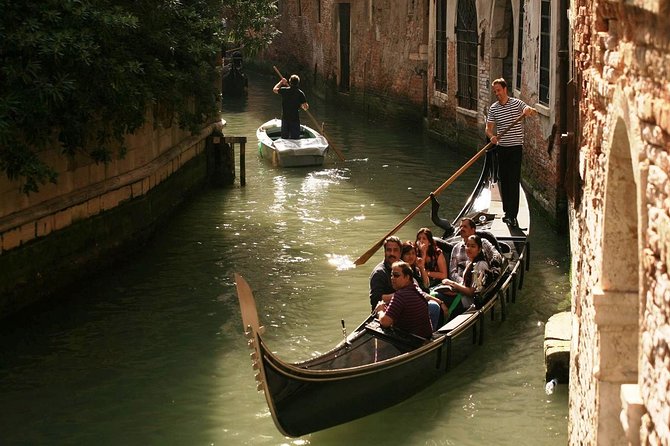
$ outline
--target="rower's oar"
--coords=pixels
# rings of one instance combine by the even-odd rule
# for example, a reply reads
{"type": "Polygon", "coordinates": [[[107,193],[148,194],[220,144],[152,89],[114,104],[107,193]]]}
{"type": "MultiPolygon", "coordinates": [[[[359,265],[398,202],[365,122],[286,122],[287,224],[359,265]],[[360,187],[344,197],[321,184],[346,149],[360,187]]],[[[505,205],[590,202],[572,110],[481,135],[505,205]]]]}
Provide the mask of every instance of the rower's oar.
{"type": "MultiPolygon", "coordinates": [[[[312,121],[317,128],[321,128],[321,132],[328,142],[330,147],[331,147],[341,161],[346,161],[341,151],[337,149],[335,145],[333,145],[332,140],[328,137],[323,129],[323,126],[318,123],[318,122],[309,110],[309,109],[305,110],[305,111],[312,121]]],[[[273,68],[277,74],[280,78],[284,78],[283,76],[276,66],[273,65],[273,68]]]]}
{"type": "MultiPolygon", "coordinates": [[[[390,231],[361,256],[353,262],[356,265],[361,265],[367,262],[370,258],[383,244],[385,239],[395,233],[417,214],[430,200],[430,195],[421,202],[418,206],[390,231]]],[[[448,179],[434,191],[431,193],[436,196],[440,193],[454,181],[464,172],[493,145],[490,141],[448,179]]],[[[525,116],[522,114],[507,128],[497,137],[501,138],[525,116]]]]}
{"type": "Polygon", "coordinates": [[[308,109],[305,111],[312,121],[314,125],[318,128],[320,128],[321,132],[328,142],[329,146],[333,149],[340,161],[345,161],[344,155],[342,153],[335,145],[333,145],[332,141],[327,135],[324,129],[324,125],[319,123],[308,109]]]}

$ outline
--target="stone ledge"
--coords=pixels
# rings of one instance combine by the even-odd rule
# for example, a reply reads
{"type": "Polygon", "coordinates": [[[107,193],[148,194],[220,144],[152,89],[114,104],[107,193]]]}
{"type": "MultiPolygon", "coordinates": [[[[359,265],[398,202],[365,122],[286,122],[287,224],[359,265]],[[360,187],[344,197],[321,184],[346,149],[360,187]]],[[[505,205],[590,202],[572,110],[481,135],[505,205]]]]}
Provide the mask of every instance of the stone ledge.
{"type": "Polygon", "coordinates": [[[554,379],[563,384],[569,382],[570,357],[572,326],[571,327],[572,315],[570,312],[561,312],[550,317],[545,326],[544,343],[545,369],[545,377],[547,381],[554,379]]]}

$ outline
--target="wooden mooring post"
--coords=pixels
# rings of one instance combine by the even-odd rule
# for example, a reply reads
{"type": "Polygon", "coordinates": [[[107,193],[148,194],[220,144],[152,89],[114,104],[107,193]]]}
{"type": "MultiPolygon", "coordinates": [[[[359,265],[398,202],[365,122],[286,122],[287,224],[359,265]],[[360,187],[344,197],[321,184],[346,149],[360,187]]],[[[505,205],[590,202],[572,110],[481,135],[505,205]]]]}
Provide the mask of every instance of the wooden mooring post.
{"type": "Polygon", "coordinates": [[[233,149],[233,155],[234,153],[234,144],[239,144],[239,160],[240,182],[241,187],[246,185],[245,161],[246,163],[245,146],[247,141],[247,137],[224,137],[226,143],[230,145],[233,149]]]}
{"type": "Polygon", "coordinates": [[[245,148],[247,137],[230,136],[226,137],[219,130],[215,130],[209,137],[207,151],[207,165],[208,175],[212,184],[219,186],[230,185],[234,183],[235,173],[234,149],[235,144],[239,144],[239,154],[240,186],[246,186],[245,157],[245,148]]]}

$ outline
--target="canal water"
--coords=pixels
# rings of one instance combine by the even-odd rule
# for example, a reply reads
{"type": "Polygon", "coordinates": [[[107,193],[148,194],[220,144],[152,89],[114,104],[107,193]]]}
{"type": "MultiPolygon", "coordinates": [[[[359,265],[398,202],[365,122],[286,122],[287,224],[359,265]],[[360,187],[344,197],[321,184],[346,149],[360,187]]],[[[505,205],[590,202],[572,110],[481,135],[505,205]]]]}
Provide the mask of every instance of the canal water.
{"type": "MultiPolygon", "coordinates": [[[[346,162],[337,162],[334,156],[318,168],[277,169],[257,157],[255,127],[280,113],[280,98],[270,92],[276,78],[252,74],[248,99],[224,104],[225,134],[248,137],[246,174],[247,186],[205,190],[182,207],[140,253],[78,285],[66,301],[39,306],[27,314],[4,322],[0,330],[0,445],[337,445],[360,444],[425,445],[559,445],[567,443],[567,387],[561,384],[551,396],[544,392],[543,337],[545,322],[552,314],[569,306],[567,238],[557,236],[539,211],[532,211],[531,268],[506,321],[488,331],[485,344],[439,381],[404,403],[366,418],[297,439],[284,438],[274,426],[263,395],[257,392],[234,289],[233,273],[241,273],[253,288],[269,344],[281,358],[295,362],[327,350],[342,338],[342,318],[350,330],[369,313],[368,275],[383,255],[379,252],[363,266],[351,268],[351,262],[370,248],[476,152],[474,147],[453,148],[426,138],[419,129],[378,119],[309,96],[313,115],[326,122],[326,133],[346,157],[346,162]]],[[[443,217],[454,217],[478,178],[479,162],[440,196],[443,217]]],[[[402,239],[412,239],[420,226],[432,227],[427,207],[398,232],[402,239]]]]}

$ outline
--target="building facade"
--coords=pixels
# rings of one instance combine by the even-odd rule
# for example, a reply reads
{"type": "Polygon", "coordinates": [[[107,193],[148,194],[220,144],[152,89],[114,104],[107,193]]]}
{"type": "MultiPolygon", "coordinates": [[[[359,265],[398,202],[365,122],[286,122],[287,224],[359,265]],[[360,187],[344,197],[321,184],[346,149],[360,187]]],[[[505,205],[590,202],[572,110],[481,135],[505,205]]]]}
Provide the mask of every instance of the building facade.
{"type": "Polygon", "coordinates": [[[452,145],[475,148],[485,145],[484,125],[488,108],[494,100],[491,84],[494,79],[504,77],[508,83],[510,95],[520,98],[540,111],[538,116],[527,120],[523,170],[526,188],[556,222],[565,227],[567,211],[563,185],[565,152],[560,143],[561,123],[560,106],[565,100],[566,70],[561,71],[561,64],[567,67],[567,24],[561,25],[560,3],[547,0],[365,0],[351,1],[329,0],[284,0],[279,2],[281,16],[279,27],[282,33],[262,57],[267,60],[288,63],[312,86],[312,92],[337,92],[335,99],[365,111],[376,118],[392,118],[421,123],[430,133],[452,145]]]}

